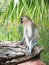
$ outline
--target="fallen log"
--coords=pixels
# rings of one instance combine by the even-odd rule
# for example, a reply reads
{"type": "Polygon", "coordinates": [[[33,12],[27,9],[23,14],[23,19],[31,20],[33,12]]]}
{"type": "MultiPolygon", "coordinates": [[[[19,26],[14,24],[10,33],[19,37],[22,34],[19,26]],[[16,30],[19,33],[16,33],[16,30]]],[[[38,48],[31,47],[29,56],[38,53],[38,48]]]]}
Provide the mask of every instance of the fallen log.
{"type": "Polygon", "coordinates": [[[14,65],[27,61],[31,59],[39,58],[40,56],[40,54],[43,49],[44,48],[38,45],[36,45],[32,51],[32,55],[28,56],[26,56],[26,47],[24,45],[20,45],[20,42],[16,42],[4,41],[0,41],[0,65],[14,65]]]}

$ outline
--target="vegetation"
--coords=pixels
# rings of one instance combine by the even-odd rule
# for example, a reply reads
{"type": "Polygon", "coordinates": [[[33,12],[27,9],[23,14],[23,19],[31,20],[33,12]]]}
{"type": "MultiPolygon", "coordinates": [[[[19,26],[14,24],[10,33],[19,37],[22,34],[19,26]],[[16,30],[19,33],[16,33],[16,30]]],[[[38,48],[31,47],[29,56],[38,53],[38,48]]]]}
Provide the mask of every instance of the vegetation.
{"type": "Polygon", "coordinates": [[[8,41],[6,40],[12,41],[21,40],[23,35],[22,31],[23,33],[23,28],[21,24],[20,25],[20,20],[21,16],[25,15],[29,16],[32,20],[34,20],[38,27],[39,31],[40,38],[39,39],[39,44],[43,46],[45,49],[41,54],[41,59],[48,65],[49,65],[49,4],[48,6],[49,2],[48,0],[0,0],[0,40],[4,40],[8,41]]]}

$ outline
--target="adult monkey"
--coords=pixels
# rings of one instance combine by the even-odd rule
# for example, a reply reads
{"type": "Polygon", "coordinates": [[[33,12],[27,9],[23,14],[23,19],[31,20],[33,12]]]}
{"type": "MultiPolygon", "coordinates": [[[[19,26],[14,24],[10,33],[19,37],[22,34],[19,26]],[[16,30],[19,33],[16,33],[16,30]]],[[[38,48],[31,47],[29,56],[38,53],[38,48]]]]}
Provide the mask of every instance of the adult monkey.
{"type": "Polygon", "coordinates": [[[29,17],[25,16],[21,18],[21,23],[23,24],[24,30],[23,38],[21,42],[21,44],[25,42],[27,46],[27,50],[26,54],[29,55],[31,55],[33,47],[38,43],[38,39],[39,35],[38,33],[38,29],[36,25],[34,23],[29,17]]]}

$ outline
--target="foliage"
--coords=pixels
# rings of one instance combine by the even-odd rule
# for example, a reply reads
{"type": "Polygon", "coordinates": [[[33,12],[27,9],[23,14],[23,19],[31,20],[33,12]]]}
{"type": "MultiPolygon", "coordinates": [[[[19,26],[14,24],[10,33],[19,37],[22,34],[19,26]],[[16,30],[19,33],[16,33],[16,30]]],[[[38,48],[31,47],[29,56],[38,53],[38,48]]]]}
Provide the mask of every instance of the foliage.
{"type": "Polygon", "coordinates": [[[48,6],[49,2],[48,0],[0,0],[0,40],[7,40],[11,41],[16,40],[14,41],[19,40],[21,40],[23,35],[23,28],[21,24],[20,25],[20,20],[21,16],[27,15],[28,16],[33,20],[34,20],[38,27],[39,31],[39,37],[40,35],[39,40],[39,44],[43,46],[44,46],[45,50],[41,55],[42,55],[42,60],[46,63],[48,64],[46,65],[49,65],[49,6],[48,8],[49,4],[48,6]]]}

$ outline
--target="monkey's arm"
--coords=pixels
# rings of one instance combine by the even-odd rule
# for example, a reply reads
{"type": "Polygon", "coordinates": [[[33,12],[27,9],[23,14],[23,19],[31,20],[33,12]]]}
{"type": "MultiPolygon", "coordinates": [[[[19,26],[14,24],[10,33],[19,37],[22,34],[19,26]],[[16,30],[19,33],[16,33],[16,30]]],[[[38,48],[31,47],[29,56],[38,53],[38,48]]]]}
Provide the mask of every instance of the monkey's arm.
{"type": "Polygon", "coordinates": [[[24,44],[25,40],[25,35],[26,31],[24,27],[23,33],[23,37],[20,44],[22,44],[20,45],[24,44]]]}

